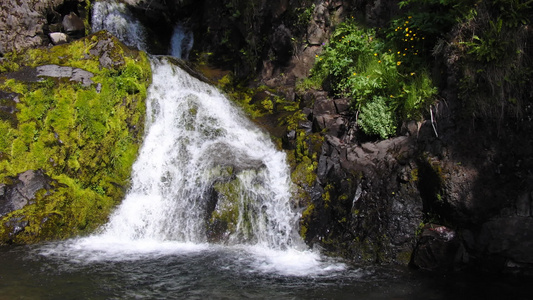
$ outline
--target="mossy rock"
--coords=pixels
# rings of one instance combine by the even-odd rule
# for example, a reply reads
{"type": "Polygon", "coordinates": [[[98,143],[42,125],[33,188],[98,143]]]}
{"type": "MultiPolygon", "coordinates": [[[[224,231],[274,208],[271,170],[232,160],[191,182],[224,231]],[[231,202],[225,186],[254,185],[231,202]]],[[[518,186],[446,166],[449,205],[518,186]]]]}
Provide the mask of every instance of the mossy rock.
{"type": "Polygon", "coordinates": [[[0,216],[0,244],[13,243],[32,243],[44,240],[63,238],[89,233],[106,221],[111,210],[122,198],[129,182],[130,172],[143,136],[146,91],[151,81],[150,63],[146,54],[128,48],[107,32],[102,31],[72,43],[44,49],[30,49],[25,52],[8,54],[0,62],[0,96],[9,94],[10,99],[2,99],[3,104],[8,103],[14,107],[9,114],[0,114],[0,183],[9,184],[9,178],[28,170],[41,170],[55,181],[50,190],[37,194],[32,202],[21,209],[0,216]],[[29,76],[25,77],[18,75],[30,74],[43,65],[54,65],[92,73],[90,84],[65,77],[29,76]],[[14,223],[25,226],[18,234],[12,235],[14,223]]]}

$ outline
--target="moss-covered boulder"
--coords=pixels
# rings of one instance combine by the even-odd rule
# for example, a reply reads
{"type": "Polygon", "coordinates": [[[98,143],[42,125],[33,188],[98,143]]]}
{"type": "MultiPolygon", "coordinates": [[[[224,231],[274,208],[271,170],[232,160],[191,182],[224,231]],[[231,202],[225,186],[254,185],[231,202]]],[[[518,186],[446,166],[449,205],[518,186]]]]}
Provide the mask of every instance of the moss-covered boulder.
{"type": "MultiPolygon", "coordinates": [[[[7,54],[0,62],[0,102],[2,110],[0,117],[0,184],[4,191],[12,189],[20,174],[30,170],[37,170],[51,179],[47,187],[34,192],[31,199],[21,208],[3,212],[0,216],[0,244],[13,243],[31,243],[43,240],[63,238],[78,234],[88,233],[105,222],[111,210],[122,198],[127,187],[132,165],[136,157],[143,132],[146,91],[151,79],[150,63],[145,53],[129,49],[108,33],[102,31],[75,42],[46,49],[30,49],[25,52],[7,54]]],[[[0,201],[7,201],[8,193],[1,193],[0,201]]]]}

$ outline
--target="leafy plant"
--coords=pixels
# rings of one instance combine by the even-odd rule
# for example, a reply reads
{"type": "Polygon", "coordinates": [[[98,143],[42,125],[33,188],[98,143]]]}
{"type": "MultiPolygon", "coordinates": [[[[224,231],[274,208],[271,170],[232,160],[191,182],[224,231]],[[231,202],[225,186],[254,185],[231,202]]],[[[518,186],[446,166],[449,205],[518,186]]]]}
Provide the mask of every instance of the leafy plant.
{"type": "MultiPolygon", "coordinates": [[[[416,60],[418,52],[414,47],[397,49],[383,41],[374,29],[364,29],[352,20],[340,24],[332,35],[330,42],[324,48],[323,53],[317,56],[317,61],[311,72],[311,77],[307,82],[314,83],[318,82],[338,95],[351,98],[352,110],[360,110],[360,120],[359,124],[365,133],[386,138],[395,134],[397,126],[402,121],[421,117],[422,113],[434,98],[436,92],[427,73],[420,67],[420,63],[416,60]],[[411,71],[416,67],[418,72],[411,71]]],[[[408,20],[405,27],[399,27],[404,37],[410,39],[406,43],[419,38],[407,25],[408,20]]]]}

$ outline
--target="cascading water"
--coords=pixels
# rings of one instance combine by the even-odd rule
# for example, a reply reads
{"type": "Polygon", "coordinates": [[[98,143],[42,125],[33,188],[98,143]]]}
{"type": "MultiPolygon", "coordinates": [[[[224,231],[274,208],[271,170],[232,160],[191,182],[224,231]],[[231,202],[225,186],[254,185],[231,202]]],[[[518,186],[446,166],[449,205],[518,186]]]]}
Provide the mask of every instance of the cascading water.
{"type": "Polygon", "coordinates": [[[132,17],[128,12],[125,4],[112,0],[107,1],[100,1],[93,4],[92,11],[92,31],[95,32],[105,29],[118,38],[124,43],[129,46],[135,47],[141,50],[146,50],[145,36],[145,32],[144,28],[140,22],[132,17]]]}
{"type": "Polygon", "coordinates": [[[174,27],[174,29],[171,41],[170,55],[177,58],[188,59],[189,54],[193,46],[194,40],[193,34],[190,30],[180,23],[174,27]]]}
{"type": "Polygon", "coordinates": [[[232,244],[241,243],[259,244],[274,249],[285,249],[299,244],[298,234],[293,233],[299,216],[291,210],[290,199],[291,195],[289,173],[284,153],[277,151],[271,141],[236,110],[217,89],[198,80],[164,59],[152,59],[153,81],[148,93],[147,106],[147,133],[137,161],[134,165],[131,190],[106,227],[103,235],[119,239],[143,239],[200,243],[207,241],[209,227],[213,227],[215,222],[225,222],[227,228],[223,228],[224,242],[232,244]]]}

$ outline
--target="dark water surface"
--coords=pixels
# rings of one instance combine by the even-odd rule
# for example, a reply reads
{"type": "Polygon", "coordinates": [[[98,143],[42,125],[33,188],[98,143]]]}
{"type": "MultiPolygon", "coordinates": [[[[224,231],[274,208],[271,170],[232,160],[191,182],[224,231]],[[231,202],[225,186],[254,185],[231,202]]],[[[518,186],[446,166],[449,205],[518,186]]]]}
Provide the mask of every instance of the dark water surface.
{"type": "Polygon", "coordinates": [[[140,253],[134,254],[122,253],[120,257],[105,252],[89,255],[81,250],[82,254],[64,253],[65,249],[57,250],[58,246],[42,245],[38,246],[0,247],[0,299],[294,299],[533,299],[533,288],[527,280],[514,278],[501,278],[462,274],[458,275],[436,275],[399,268],[387,267],[359,268],[333,262],[328,262],[337,267],[323,268],[313,274],[291,274],[282,266],[272,267],[266,259],[258,258],[256,253],[241,249],[208,246],[202,249],[191,249],[140,253]],[[108,254],[108,259],[102,258],[108,254]]]}

